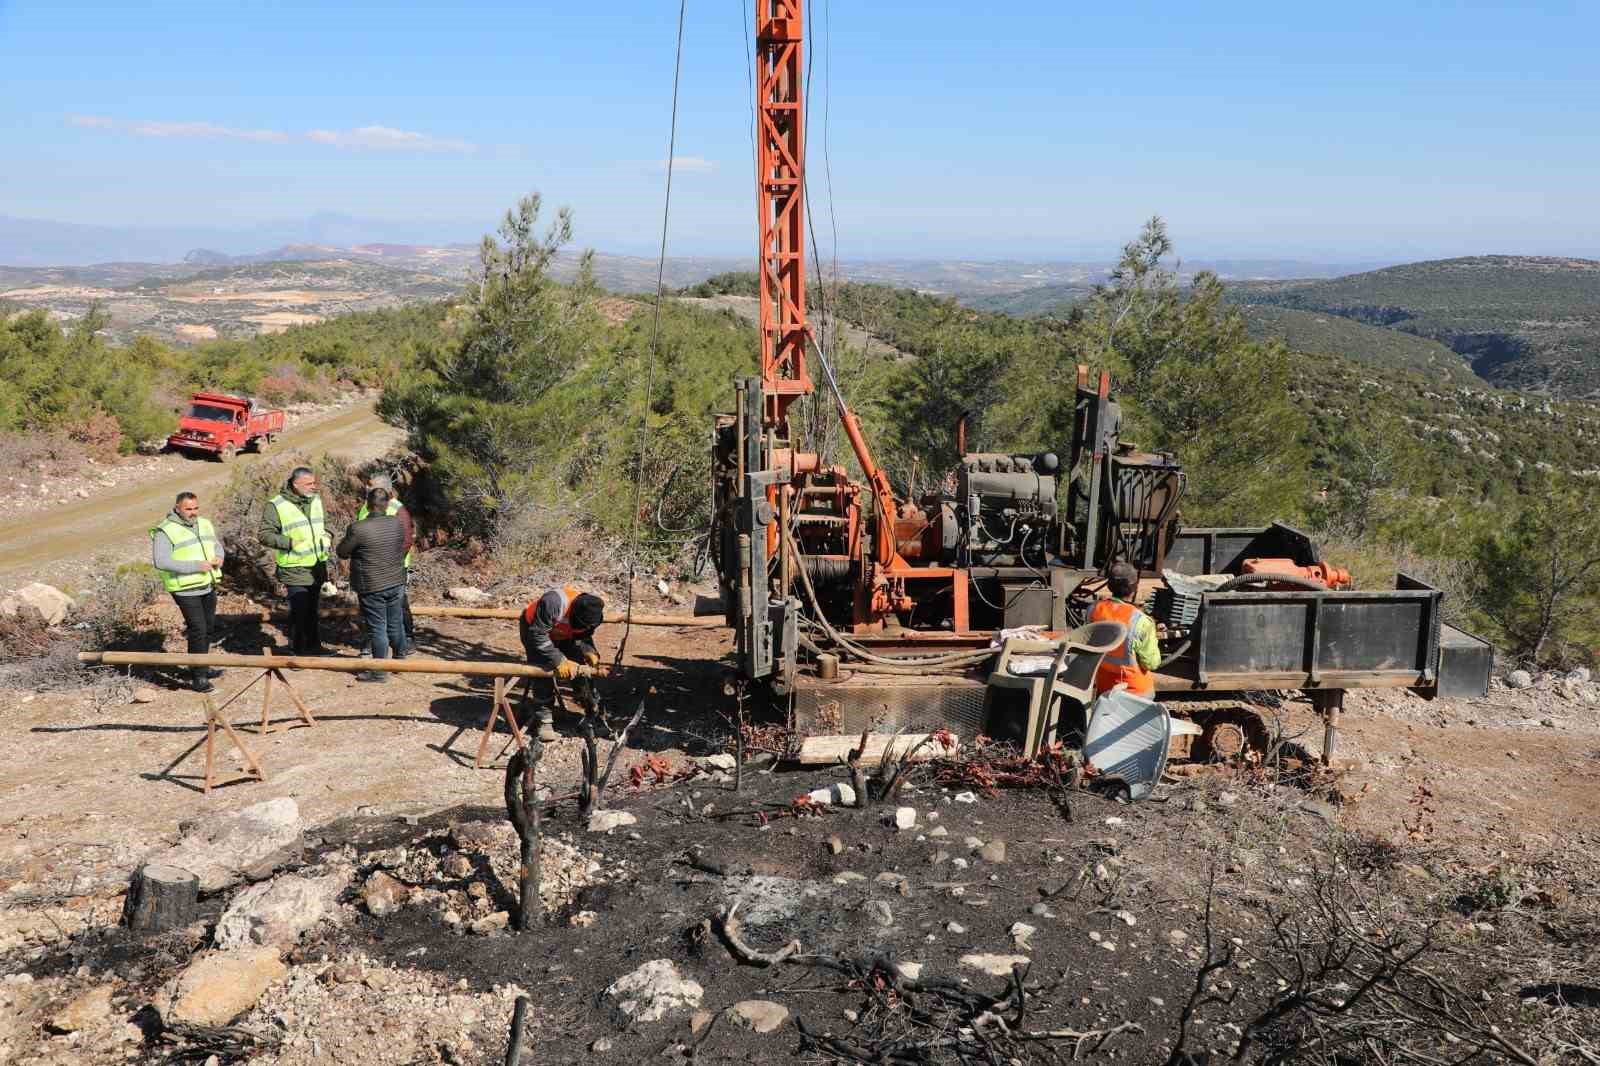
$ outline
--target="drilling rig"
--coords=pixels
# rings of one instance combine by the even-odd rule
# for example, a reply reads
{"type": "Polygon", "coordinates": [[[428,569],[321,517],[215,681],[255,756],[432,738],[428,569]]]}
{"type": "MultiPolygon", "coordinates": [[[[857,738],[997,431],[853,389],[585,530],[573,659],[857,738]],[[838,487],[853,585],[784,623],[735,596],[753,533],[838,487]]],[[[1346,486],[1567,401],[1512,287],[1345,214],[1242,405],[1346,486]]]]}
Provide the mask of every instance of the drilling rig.
{"type": "Polygon", "coordinates": [[[736,664],[729,684],[758,690],[785,706],[800,730],[853,733],[865,727],[961,727],[967,735],[994,730],[994,694],[984,683],[995,631],[1027,626],[1057,634],[1083,621],[1113,560],[1131,562],[1145,579],[1168,657],[1157,679],[1164,700],[1275,688],[1305,689],[1327,713],[1330,732],[1345,688],[1408,687],[1426,696],[1480,691],[1487,683],[1489,646],[1440,622],[1438,590],[1400,574],[1394,591],[1350,591],[1348,573],[1324,564],[1309,537],[1281,523],[1253,529],[1185,529],[1180,522],[1186,475],[1173,455],[1144,452],[1122,438],[1122,413],[1107,374],[1076,370],[1072,438],[1047,449],[967,453],[964,422],[956,427],[959,461],[942,490],[912,500],[900,496],[875,458],[807,316],[803,0],[756,0],[755,24],[760,374],[735,381],[735,410],[714,420],[712,545],[727,623],[735,632],[736,664]],[[833,404],[856,467],[852,470],[804,449],[790,412],[805,397],[833,404]],[[1211,575],[1192,585],[1182,575],[1211,575]]]}

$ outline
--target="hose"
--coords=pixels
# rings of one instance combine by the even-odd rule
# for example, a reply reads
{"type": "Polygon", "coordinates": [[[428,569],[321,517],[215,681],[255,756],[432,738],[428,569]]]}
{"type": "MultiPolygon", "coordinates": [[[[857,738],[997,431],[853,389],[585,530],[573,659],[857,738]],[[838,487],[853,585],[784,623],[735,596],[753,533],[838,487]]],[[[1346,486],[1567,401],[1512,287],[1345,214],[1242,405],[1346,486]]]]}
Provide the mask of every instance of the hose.
{"type": "Polygon", "coordinates": [[[838,646],[865,662],[888,666],[926,667],[972,665],[987,659],[994,653],[986,649],[981,652],[964,652],[933,656],[894,658],[877,655],[847,639],[827,622],[803,561],[794,547],[792,537],[783,537],[784,548],[790,555],[816,617],[815,621],[838,646]]]}
{"type": "Polygon", "coordinates": [[[1257,573],[1238,576],[1213,589],[1207,590],[1216,593],[1231,591],[1249,584],[1276,583],[1286,584],[1299,588],[1312,591],[1328,591],[1327,584],[1291,576],[1267,573],[1257,573]]]}

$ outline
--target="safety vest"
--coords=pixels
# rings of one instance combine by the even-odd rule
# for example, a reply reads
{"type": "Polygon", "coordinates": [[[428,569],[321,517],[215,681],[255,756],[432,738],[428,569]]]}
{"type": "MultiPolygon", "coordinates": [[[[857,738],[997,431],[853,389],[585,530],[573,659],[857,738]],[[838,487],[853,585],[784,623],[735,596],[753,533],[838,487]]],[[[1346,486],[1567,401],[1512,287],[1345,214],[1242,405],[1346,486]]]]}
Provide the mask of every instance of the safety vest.
{"type": "Polygon", "coordinates": [[[279,549],[275,553],[275,562],[279,568],[308,568],[328,559],[327,540],[324,524],[324,513],[320,496],[312,498],[308,509],[304,511],[294,502],[280,493],[269,502],[276,508],[282,534],[290,539],[296,546],[288,550],[279,549]]]}
{"type": "MultiPolygon", "coordinates": [[[[552,641],[572,640],[575,634],[571,622],[571,614],[576,598],[581,594],[581,590],[572,586],[565,586],[556,590],[562,597],[562,605],[558,620],[551,628],[550,635],[552,641]]],[[[524,622],[531,625],[534,620],[540,600],[534,600],[527,604],[522,615],[524,622]]]]}
{"type": "MultiPolygon", "coordinates": [[[[387,506],[386,515],[394,516],[402,506],[397,498],[392,497],[387,506]]],[[[368,506],[363,502],[358,511],[356,517],[357,521],[365,520],[368,516],[369,512],[368,506]]],[[[408,549],[403,562],[404,567],[408,570],[412,568],[413,556],[413,549],[408,549]]]]}
{"type": "Polygon", "coordinates": [[[1119,646],[1106,654],[1096,674],[1095,687],[1097,692],[1107,691],[1119,683],[1125,684],[1130,692],[1147,697],[1153,696],[1155,689],[1153,673],[1140,665],[1133,650],[1136,628],[1146,616],[1133,604],[1113,599],[1100,599],[1090,612],[1090,622],[1111,621],[1123,623],[1127,628],[1125,639],[1119,646]]]}
{"type": "MultiPolygon", "coordinates": [[[[203,517],[197,518],[193,528],[170,515],[149,531],[152,538],[158,533],[165,534],[172,546],[172,559],[179,562],[200,562],[217,557],[217,540],[212,523],[203,517]]],[[[183,573],[159,570],[163,585],[170,594],[212,587],[214,583],[211,572],[183,573]]]]}

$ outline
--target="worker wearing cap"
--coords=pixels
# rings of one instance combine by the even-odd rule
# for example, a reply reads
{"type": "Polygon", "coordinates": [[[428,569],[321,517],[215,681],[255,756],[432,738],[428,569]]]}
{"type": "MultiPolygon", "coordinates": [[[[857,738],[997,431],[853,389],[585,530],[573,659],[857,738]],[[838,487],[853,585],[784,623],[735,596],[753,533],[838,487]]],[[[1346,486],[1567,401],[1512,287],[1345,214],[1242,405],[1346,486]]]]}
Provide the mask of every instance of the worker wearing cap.
{"type": "Polygon", "coordinates": [[[553,709],[556,696],[554,679],[570,680],[578,676],[578,665],[598,666],[599,659],[592,637],[604,619],[604,601],[596,595],[567,586],[548,590],[538,599],[528,603],[520,616],[519,629],[528,664],[552,671],[554,678],[549,682],[548,691],[540,694],[538,707],[539,739],[550,742],[558,738],[553,725],[553,709]]]}
{"type": "MultiPolygon", "coordinates": [[[[153,565],[184,618],[188,654],[208,654],[216,629],[217,584],[226,554],[210,520],[200,517],[198,498],[192,491],[177,494],[173,509],[150,533],[153,565]]],[[[214,690],[212,679],[222,675],[222,670],[196,666],[191,669],[192,688],[201,693],[214,690]]]]}
{"type": "MultiPolygon", "coordinates": [[[[368,491],[382,488],[389,496],[386,514],[398,518],[403,526],[408,544],[414,544],[415,532],[413,519],[409,511],[400,501],[394,489],[393,481],[390,475],[381,472],[370,475],[366,482],[368,491]]],[[[408,595],[408,585],[414,559],[414,546],[406,551],[403,563],[407,582],[401,586],[400,598],[406,648],[415,646],[415,626],[408,595]]],[[[367,518],[369,509],[365,497],[355,517],[358,522],[367,518]]],[[[363,655],[368,656],[373,652],[370,632],[365,639],[363,655]]]]}
{"type": "Polygon", "coordinates": [[[1140,574],[1133,566],[1123,561],[1112,564],[1108,577],[1110,598],[1099,599],[1090,613],[1090,622],[1115,621],[1128,627],[1124,641],[1105,655],[1096,673],[1095,688],[1098,694],[1122,683],[1131,693],[1153,700],[1155,688],[1153,672],[1161,660],[1155,622],[1134,604],[1140,574]]]}
{"type": "Polygon", "coordinates": [[[291,653],[304,656],[333,655],[322,646],[320,635],[320,601],[323,583],[327,581],[330,540],[325,528],[324,511],[315,473],[308,467],[297,467],[291,473],[282,491],[267,502],[257,531],[262,545],[273,549],[276,566],[276,580],[285,587],[288,601],[291,653]]]}

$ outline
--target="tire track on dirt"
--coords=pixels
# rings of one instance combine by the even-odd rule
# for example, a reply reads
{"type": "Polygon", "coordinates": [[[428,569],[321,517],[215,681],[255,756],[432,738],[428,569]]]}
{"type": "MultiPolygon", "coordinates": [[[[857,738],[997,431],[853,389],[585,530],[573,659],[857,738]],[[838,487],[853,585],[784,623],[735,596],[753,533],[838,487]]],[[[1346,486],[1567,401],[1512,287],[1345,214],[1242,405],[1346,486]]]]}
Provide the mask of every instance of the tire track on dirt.
{"type": "Polygon", "coordinates": [[[364,404],[303,425],[266,457],[246,453],[227,465],[198,459],[185,463],[182,469],[108,490],[103,493],[0,524],[0,589],[32,580],[50,581],[65,574],[70,584],[84,586],[84,570],[100,561],[146,558],[147,529],[163,515],[179,490],[199,493],[206,510],[213,496],[228,483],[235,469],[284,453],[335,454],[361,460],[380,454],[401,440],[401,432],[379,421],[371,404],[364,404]]]}

